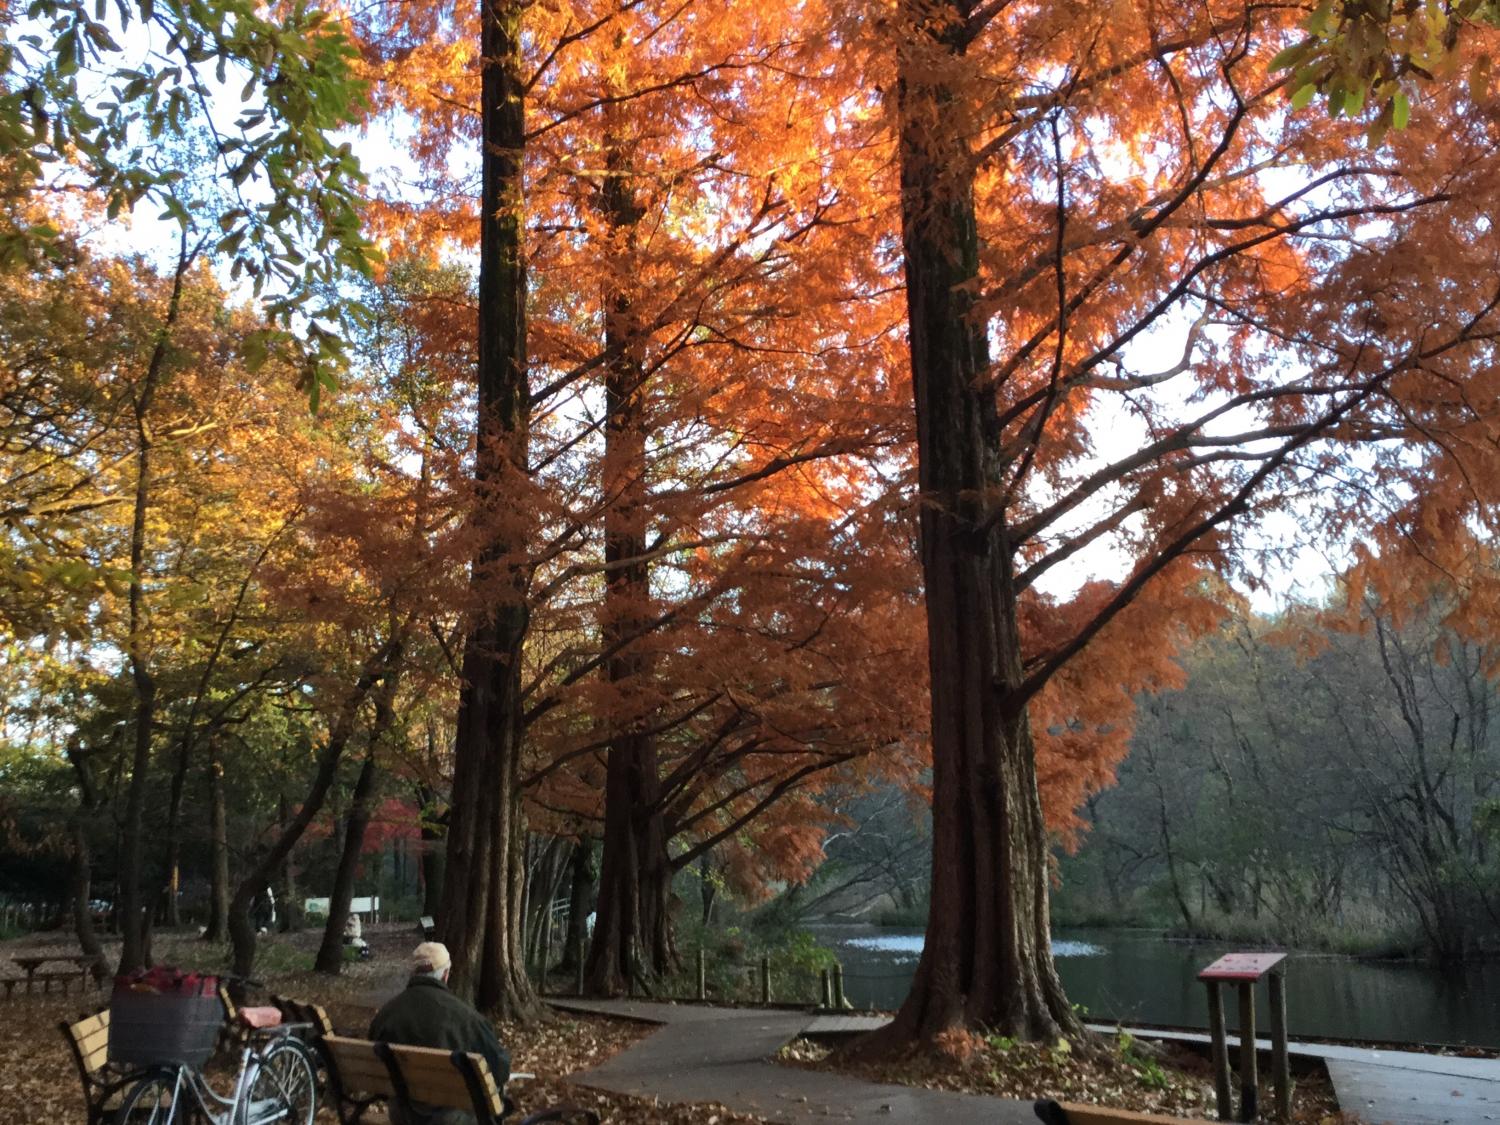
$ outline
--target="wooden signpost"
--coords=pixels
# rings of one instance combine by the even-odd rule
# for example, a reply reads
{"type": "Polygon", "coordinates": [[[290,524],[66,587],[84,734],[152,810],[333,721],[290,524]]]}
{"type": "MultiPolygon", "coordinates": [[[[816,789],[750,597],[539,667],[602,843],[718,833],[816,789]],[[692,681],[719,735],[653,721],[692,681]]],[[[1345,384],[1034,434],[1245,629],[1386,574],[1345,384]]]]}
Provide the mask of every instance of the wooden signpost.
{"type": "Polygon", "coordinates": [[[1221,984],[1233,983],[1239,986],[1240,1047],[1239,1065],[1241,1093],[1239,1121],[1253,1122],[1258,1110],[1258,1084],[1254,996],[1256,982],[1268,976],[1275,1096],[1278,1115],[1283,1122],[1290,1119],[1291,1088],[1287,1037],[1284,953],[1231,953],[1219,959],[1197,974],[1207,987],[1214,1073],[1219,1119],[1232,1121],[1230,1072],[1221,984]]]}

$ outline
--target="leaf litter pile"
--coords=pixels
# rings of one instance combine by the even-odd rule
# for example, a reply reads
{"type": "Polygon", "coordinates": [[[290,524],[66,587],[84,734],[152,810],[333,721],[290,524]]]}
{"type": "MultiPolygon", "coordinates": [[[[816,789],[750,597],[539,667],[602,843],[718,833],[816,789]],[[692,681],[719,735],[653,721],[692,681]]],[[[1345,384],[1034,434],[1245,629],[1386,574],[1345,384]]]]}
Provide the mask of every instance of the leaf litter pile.
{"type": "MultiPolygon", "coordinates": [[[[651,1026],[624,1020],[568,1015],[533,1027],[507,1023],[498,1024],[498,1033],[511,1052],[513,1070],[536,1076],[511,1082],[506,1092],[524,1113],[564,1102],[596,1110],[607,1125],[764,1125],[764,1118],[736,1113],[714,1104],[667,1105],[649,1099],[593,1090],[567,1082],[567,1076],[597,1065],[651,1033],[651,1026]]],[[[17,991],[11,1000],[0,999],[0,1125],[74,1124],[87,1120],[76,1065],[57,1025],[105,1007],[108,991],[89,989],[81,994],[75,984],[70,994],[17,991]]],[[[405,980],[401,966],[415,939],[403,928],[384,935],[370,926],[365,932],[377,950],[374,960],[347,964],[342,976],[330,977],[306,971],[319,936],[317,930],[278,938],[263,950],[263,962],[285,966],[281,971],[263,970],[257,974],[267,991],[325,1005],[337,1030],[362,1037],[378,1003],[405,980]]],[[[218,948],[158,934],[157,957],[167,963],[211,971],[225,960],[218,948]]],[[[63,936],[51,941],[35,935],[23,941],[0,942],[0,976],[10,975],[9,955],[24,952],[74,954],[77,947],[63,936]]],[[[213,1072],[237,1064],[237,1058],[210,1065],[213,1072]]],[[[336,1122],[332,1109],[323,1109],[318,1122],[336,1122]]]]}
{"type": "MultiPolygon", "coordinates": [[[[996,1035],[949,1034],[941,1037],[936,1048],[874,1061],[853,1059],[821,1042],[802,1038],[783,1048],[779,1060],[789,1065],[854,1075],[874,1081],[1031,1100],[1045,1098],[1188,1118],[1216,1117],[1211,1071],[1205,1059],[1186,1048],[1145,1045],[1123,1032],[1114,1039],[1099,1039],[1100,1051],[1074,1051],[1065,1039],[1054,1045],[1027,1044],[996,1035]]],[[[1296,1079],[1292,1120],[1297,1125],[1354,1125],[1357,1119],[1341,1113],[1327,1077],[1321,1073],[1296,1079]]],[[[1260,1121],[1271,1122],[1272,1092],[1262,1086],[1260,1121]]]]}

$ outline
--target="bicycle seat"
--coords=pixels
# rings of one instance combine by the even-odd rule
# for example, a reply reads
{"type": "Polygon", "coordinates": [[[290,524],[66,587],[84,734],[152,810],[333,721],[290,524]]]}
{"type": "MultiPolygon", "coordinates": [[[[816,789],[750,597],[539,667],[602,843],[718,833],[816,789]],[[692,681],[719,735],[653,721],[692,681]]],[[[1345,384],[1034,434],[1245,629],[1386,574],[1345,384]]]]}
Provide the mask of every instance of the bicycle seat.
{"type": "Polygon", "coordinates": [[[252,1029],[265,1029],[279,1026],[282,1021],[282,1014],[278,1008],[267,1006],[243,1007],[238,1009],[237,1018],[242,1025],[252,1029]]]}

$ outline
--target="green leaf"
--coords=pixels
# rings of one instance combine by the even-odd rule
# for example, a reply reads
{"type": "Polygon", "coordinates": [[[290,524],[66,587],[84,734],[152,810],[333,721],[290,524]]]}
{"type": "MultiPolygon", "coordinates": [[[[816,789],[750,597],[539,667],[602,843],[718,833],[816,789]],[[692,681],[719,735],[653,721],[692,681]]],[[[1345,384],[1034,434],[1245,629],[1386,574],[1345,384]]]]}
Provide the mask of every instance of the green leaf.
{"type": "Polygon", "coordinates": [[[269,354],[269,348],[265,332],[255,332],[248,335],[243,341],[241,351],[247,367],[252,372],[259,370],[267,361],[269,354]]]}
{"type": "Polygon", "coordinates": [[[1404,92],[1398,90],[1392,96],[1392,126],[1398,130],[1406,128],[1409,119],[1410,109],[1409,100],[1404,92]]]}
{"type": "Polygon", "coordinates": [[[1482,102],[1487,100],[1489,92],[1489,82],[1491,70],[1491,60],[1489,55],[1485,54],[1478,58],[1471,69],[1469,77],[1469,92],[1471,100],[1475,102],[1482,102]]]}
{"type": "Polygon", "coordinates": [[[1275,71],[1292,68],[1302,61],[1312,51],[1316,44],[1310,39],[1283,49],[1274,56],[1268,65],[1271,71],[1275,71]]]}
{"type": "Polygon", "coordinates": [[[1291,104],[1294,109],[1299,110],[1304,108],[1310,103],[1316,92],[1316,86],[1312,83],[1307,83],[1296,90],[1291,97],[1291,104]]]}
{"type": "Polygon", "coordinates": [[[1332,0],[1321,0],[1318,6],[1303,25],[1306,30],[1316,37],[1322,37],[1327,34],[1329,22],[1332,12],[1332,0]]]}

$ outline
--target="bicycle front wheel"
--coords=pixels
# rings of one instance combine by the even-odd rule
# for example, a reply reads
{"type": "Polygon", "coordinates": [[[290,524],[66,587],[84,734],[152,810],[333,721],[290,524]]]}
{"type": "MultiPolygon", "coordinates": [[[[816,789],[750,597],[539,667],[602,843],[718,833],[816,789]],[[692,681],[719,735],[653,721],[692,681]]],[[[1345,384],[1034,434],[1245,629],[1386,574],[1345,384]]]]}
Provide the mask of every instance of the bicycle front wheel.
{"type": "Polygon", "coordinates": [[[282,1038],[263,1051],[241,1099],[235,1125],[312,1125],[317,1108],[316,1078],[314,1066],[307,1049],[296,1039],[282,1038]]]}
{"type": "Polygon", "coordinates": [[[178,1076],[175,1071],[159,1070],[148,1074],[129,1088],[114,1117],[115,1125],[171,1125],[175,1121],[180,1125],[186,1119],[174,1117],[175,1107],[174,1098],[178,1091],[178,1076]]]}

